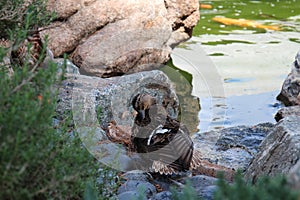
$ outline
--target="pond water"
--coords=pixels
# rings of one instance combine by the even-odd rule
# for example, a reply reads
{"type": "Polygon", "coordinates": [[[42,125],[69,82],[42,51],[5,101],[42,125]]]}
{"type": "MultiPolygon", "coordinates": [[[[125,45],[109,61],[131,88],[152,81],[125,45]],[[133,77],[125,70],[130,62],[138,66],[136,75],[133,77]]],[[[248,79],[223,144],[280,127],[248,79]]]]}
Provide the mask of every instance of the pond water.
{"type": "Polygon", "coordinates": [[[273,117],[281,104],[275,100],[285,78],[290,71],[291,65],[296,54],[300,49],[300,3],[295,0],[235,1],[231,0],[227,1],[213,0],[215,1],[201,1],[201,3],[211,5],[213,9],[200,9],[201,15],[199,23],[195,28],[191,39],[176,48],[172,54],[172,61],[168,66],[176,67],[180,76],[176,73],[170,76],[176,83],[176,89],[179,94],[183,113],[187,113],[182,118],[194,132],[197,128],[201,132],[230,126],[243,125],[253,125],[263,122],[275,122],[273,117]],[[213,21],[213,17],[221,17],[252,20],[265,25],[278,26],[282,30],[276,31],[231,25],[226,25],[213,21]],[[177,77],[183,77],[181,81],[177,77]]]}

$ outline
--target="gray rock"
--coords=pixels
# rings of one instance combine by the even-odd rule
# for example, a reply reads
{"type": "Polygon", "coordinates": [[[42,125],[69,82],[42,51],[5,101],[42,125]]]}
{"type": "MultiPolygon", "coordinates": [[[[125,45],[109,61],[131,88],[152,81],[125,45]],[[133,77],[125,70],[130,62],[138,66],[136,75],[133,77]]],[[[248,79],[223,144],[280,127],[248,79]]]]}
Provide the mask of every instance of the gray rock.
{"type": "Polygon", "coordinates": [[[265,123],[254,126],[241,126],[226,128],[221,130],[195,134],[193,137],[194,144],[196,149],[202,153],[204,159],[206,159],[214,163],[224,166],[228,168],[239,169],[245,170],[248,166],[253,158],[259,150],[259,146],[261,142],[272,128],[274,124],[268,123],[265,123]]]}
{"type": "Polygon", "coordinates": [[[196,175],[198,176],[194,176],[190,178],[188,178],[185,180],[190,182],[192,187],[196,188],[201,189],[208,186],[215,185],[215,184],[218,179],[216,178],[203,175],[196,175]]]}
{"type": "Polygon", "coordinates": [[[295,115],[300,116],[300,106],[298,105],[296,106],[294,106],[284,107],[278,110],[278,111],[275,116],[275,120],[277,121],[281,120],[281,119],[291,115],[295,115]]]}
{"type": "Polygon", "coordinates": [[[156,190],[155,186],[148,182],[144,181],[127,181],[118,188],[118,195],[123,193],[125,192],[132,191],[137,193],[138,194],[142,194],[142,195],[147,197],[148,198],[152,197],[153,195],[157,193],[156,190]]]}
{"type": "Polygon", "coordinates": [[[213,194],[216,189],[216,181],[219,179],[203,175],[198,175],[185,180],[187,180],[190,181],[191,185],[195,190],[196,191],[198,196],[204,199],[213,199],[213,194]]]}
{"type": "Polygon", "coordinates": [[[294,188],[294,189],[299,191],[300,189],[300,161],[298,161],[296,165],[292,167],[289,173],[288,177],[288,181],[292,188],[294,188]]]}
{"type": "Polygon", "coordinates": [[[169,191],[165,191],[158,193],[154,195],[151,199],[152,200],[172,200],[172,193],[169,191]]]}
{"type": "Polygon", "coordinates": [[[260,148],[261,150],[256,156],[245,173],[245,177],[250,181],[255,182],[259,176],[266,175],[273,176],[277,174],[288,174],[293,166],[296,164],[300,157],[300,116],[289,116],[280,121],[268,135],[262,143],[260,148]]]}
{"type": "Polygon", "coordinates": [[[75,65],[69,60],[68,59],[64,60],[63,58],[59,58],[52,60],[57,63],[58,67],[58,74],[61,74],[63,72],[63,68],[62,68],[65,63],[66,65],[65,73],[77,75],[81,74],[79,72],[79,68],[75,65]]]}
{"type": "Polygon", "coordinates": [[[212,186],[208,186],[202,189],[198,194],[202,199],[207,200],[213,200],[214,198],[214,194],[217,189],[218,189],[217,186],[213,185],[212,186]]]}
{"type": "Polygon", "coordinates": [[[122,177],[127,180],[143,181],[148,181],[151,177],[149,176],[151,175],[143,171],[139,170],[131,170],[133,171],[129,171],[125,173],[122,177]]]}
{"type": "Polygon", "coordinates": [[[138,194],[138,192],[134,191],[129,191],[122,193],[118,195],[118,199],[121,200],[137,200],[135,199],[147,200],[146,196],[141,196],[143,195],[138,194]]]}
{"type": "Polygon", "coordinates": [[[48,47],[52,50],[55,57],[61,56],[65,53],[71,53],[71,59],[83,72],[100,76],[113,76],[130,72],[139,71],[157,66],[152,64],[161,64],[167,61],[172,48],[181,42],[190,38],[192,34],[192,30],[199,20],[199,4],[198,0],[185,0],[169,1],[150,0],[138,1],[130,0],[126,1],[118,0],[73,0],[49,0],[47,4],[48,10],[56,12],[59,20],[55,21],[47,27],[42,29],[41,33],[42,37],[48,36],[48,47]]]}
{"type": "Polygon", "coordinates": [[[280,93],[277,97],[278,100],[283,102],[286,106],[300,105],[300,68],[299,66],[300,54],[298,51],[298,55],[297,53],[295,60],[292,65],[292,69],[290,74],[287,77],[284,82],[280,93]]]}
{"type": "Polygon", "coordinates": [[[57,119],[61,120],[73,115],[74,124],[78,131],[85,145],[88,149],[96,158],[104,163],[122,171],[124,171],[136,169],[136,164],[140,161],[140,157],[133,153],[131,156],[127,155],[127,151],[122,145],[111,143],[105,136],[104,130],[113,119],[117,124],[131,127],[134,122],[135,111],[132,105],[133,98],[139,93],[146,92],[156,97],[161,105],[164,105],[163,109],[166,109],[170,116],[175,117],[178,115],[178,98],[167,76],[161,71],[154,70],[152,71],[143,72],[105,79],[97,77],[91,77],[69,73],[66,74],[66,78],[59,89],[57,109],[57,119]]]}

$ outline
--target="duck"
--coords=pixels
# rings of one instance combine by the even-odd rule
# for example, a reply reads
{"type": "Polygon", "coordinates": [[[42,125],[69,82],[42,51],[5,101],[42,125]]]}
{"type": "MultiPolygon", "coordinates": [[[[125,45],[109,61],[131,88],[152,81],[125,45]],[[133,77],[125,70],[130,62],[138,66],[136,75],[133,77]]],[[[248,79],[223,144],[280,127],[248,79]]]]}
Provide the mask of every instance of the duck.
{"type": "Polygon", "coordinates": [[[142,156],[144,161],[143,165],[148,167],[153,172],[166,175],[170,175],[195,169],[200,166],[202,161],[200,152],[194,149],[193,142],[185,125],[184,125],[177,120],[168,115],[165,108],[159,105],[157,99],[149,94],[145,93],[142,93],[135,96],[132,101],[133,107],[137,113],[136,117],[135,117],[131,135],[131,141],[134,151],[138,153],[142,156]]]}
{"type": "Polygon", "coordinates": [[[164,106],[160,106],[156,98],[147,93],[143,93],[135,96],[132,101],[132,106],[135,111],[133,125],[118,125],[116,121],[113,120],[108,123],[108,127],[105,128],[106,134],[111,142],[117,143],[123,145],[127,150],[128,155],[138,156],[140,158],[134,160],[134,167],[137,169],[160,175],[180,175],[184,172],[190,171],[193,175],[202,174],[209,176],[216,177],[218,173],[223,172],[227,181],[232,181],[235,173],[236,172],[232,169],[212,163],[202,157],[201,152],[194,148],[194,145],[188,130],[184,124],[168,115],[164,106]]]}

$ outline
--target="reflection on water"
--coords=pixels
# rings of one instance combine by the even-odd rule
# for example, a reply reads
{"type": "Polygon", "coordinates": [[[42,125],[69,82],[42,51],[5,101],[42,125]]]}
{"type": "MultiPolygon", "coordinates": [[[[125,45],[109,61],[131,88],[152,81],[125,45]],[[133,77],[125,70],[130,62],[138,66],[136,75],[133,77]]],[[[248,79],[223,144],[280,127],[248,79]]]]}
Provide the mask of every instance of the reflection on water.
{"type": "MultiPolygon", "coordinates": [[[[201,18],[197,26],[194,30],[194,36],[190,40],[176,48],[172,56],[173,62],[176,67],[188,72],[192,75],[192,95],[200,99],[201,110],[197,115],[200,119],[200,132],[229,126],[242,125],[253,125],[262,122],[274,122],[273,116],[277,109],[278,102],[276,102],[275,98],[281,87],[283,80],[290,71],[290,67],[295,55],[300,49],[300,4],[294,0],[282,1],[284,0],[268,1],[224,1],[217,0],[213,1],[200,1],[203,3],[212,5],[213,9],[201,10],[201,18]],[[282,31],[270,31],[248,27],[229,26],[212,21],[212,18],[218,16],[239,19],[245,19],[252,20],[265,25],[274,25],[282,27],[282,31]]],[[[191,125],[197,121],[193,115],[197,112],[188,112],[192,115],[187,120],[191,125]]],[[[185,105],[189,106],[193,105],[190,109],[194,111],[194,101],[185,105]]],[[[186,92],[183,97],[188,95],[186,92]]]]}
{"type": "Polygon", "coordinates": [[[173,83],[180,103],[179,116],[180,121],[187,126],[190,132],[193,133],[197,131],[199,122],[198,114],[200,110],[199,98],[195,97],[191,95],[192,91],[192,85],[191,83],[192,79],[192,75],[184,71],[182,71],[178,69],[173,65],[172,61],[169,61],[168,66],[161,68],[162,71],[166,73],[173,83]]]}

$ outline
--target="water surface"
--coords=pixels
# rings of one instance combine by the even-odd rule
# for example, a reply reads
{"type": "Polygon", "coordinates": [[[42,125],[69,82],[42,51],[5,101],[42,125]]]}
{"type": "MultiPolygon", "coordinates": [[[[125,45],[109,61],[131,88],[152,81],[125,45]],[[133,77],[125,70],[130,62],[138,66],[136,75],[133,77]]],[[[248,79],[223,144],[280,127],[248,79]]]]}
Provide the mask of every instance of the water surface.
{"type": "Polygon", "coordinates": [[[254,125],[261,122],[275,122],[273,116],[280,105],[276,100],[276,96],[279,92],[282,84],[290,69],[292,63],[296,54],[300,49],[300,5],[296,0],[238,1],[200,1],[203,3],[212,5],[214,9],[202,10],[200,20],[194,30],[192,38],[175,49],[172,55],[173,65],[191,75],[190,81],[192,85],[190,93],[201,100],[198,112],[193,105],[194,114],[198,113],[199,123],[193,118],[186,119],[191,124],[197,125],[201,132],[230,126],[243,125],[254,125]],[[267,25],[281,26],[282,30],[278,31],[224,25],[211,20],[216,16],[231,18],[252,20],[267,25]]]}

